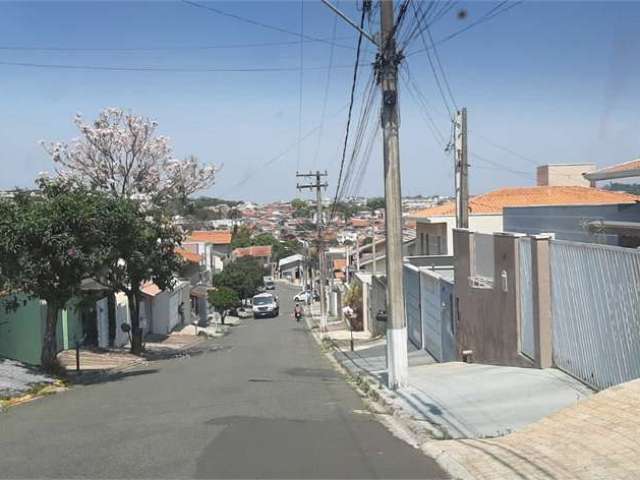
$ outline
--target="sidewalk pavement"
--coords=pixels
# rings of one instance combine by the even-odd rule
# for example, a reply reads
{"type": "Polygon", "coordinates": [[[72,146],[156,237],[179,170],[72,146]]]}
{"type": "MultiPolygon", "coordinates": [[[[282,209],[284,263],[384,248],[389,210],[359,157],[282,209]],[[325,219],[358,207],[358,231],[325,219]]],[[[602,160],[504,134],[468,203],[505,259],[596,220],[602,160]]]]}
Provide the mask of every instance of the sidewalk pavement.
{"type": "MultiPolygon", "coordinates": [[[[178,331],[174,331],[168,335],[147,335],[144,342],[145,352],[140,356],[131,354],[127,348],[109,349],[98,349],[80,348],[80,372],[95,372],[111,370],[126,370],[150,361],[166,358],[197,349],[210,335],[200,335],[204,332],[215,330],[215,327],[196,327],[188,325],[178,331]]],[[[70,372],[76,372],[76,350],[70,349],[57,354],[61,364],[70,372]]]]}
{"type": "MultiPolygon", "coordinates": [[[[451,439],[421,441],[422,450],[439,461],[455,477],[466,479],[501,479],[556,480],[619,479],[628,480],[640,478],[640,388],[640,379],[596,394],[580,383],[556,369],[528,369],[452,362],[443,364],[435,363],[426,353],[413,349],[409,356],[409,387],[393,392],[381,388],[380,392],[393,409],[401,408],[402,416],[419,424],[423,421],[438,425],[451,439]]],[[[383,387],[386,381],[386,370],[384,358],[384,339],[371,342],[358,342],[354,353],[342,348],[333,354],[346,369],[365,375],[383,387]]]]}
{"type": "Polygon", "coordinates": [[[35,370],[18,361],[2,358],[0,358],[0,399],[4,399],[22,395],[29,392],[35,387],[43,385],[51,385],[55,383],[55,379],[49,376],[35,370]]]}
{"type": "Polygon", "coordinates": [[[452,440],[429,443],[422,447],[425,452],[446,464],[454,465],[461,477],[482,479],[575,480],[611,479],[620,480],[637,480],[640,476],[640,381],[635,380],[606,390],[549,416],[515,433],[497,439],[487,440],[452,440]]]}

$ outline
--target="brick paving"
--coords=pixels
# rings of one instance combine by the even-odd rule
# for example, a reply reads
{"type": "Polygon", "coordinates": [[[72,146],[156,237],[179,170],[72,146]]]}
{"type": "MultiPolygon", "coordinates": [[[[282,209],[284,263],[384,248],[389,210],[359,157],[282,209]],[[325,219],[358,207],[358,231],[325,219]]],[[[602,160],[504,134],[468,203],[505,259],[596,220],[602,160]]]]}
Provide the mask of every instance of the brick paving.
{"type": "Polygon", "coordinates": [[[551,415],[515,433],[495,439],[431,441],[422,446],[425,452],[442,460],[462,477],[487,480],[497,479],[558,480],[589,480],[602,479],[633,480],[640,479],[640,384],[640,379],[611,388],[551,415]]]}

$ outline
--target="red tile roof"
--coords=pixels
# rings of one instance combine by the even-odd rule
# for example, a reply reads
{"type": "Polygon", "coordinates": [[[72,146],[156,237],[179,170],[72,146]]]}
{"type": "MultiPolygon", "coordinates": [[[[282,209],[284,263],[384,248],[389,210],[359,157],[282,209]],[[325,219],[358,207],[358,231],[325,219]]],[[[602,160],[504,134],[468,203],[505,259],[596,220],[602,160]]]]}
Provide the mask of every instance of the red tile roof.
{"type": "Polygon", "coordinates": [[[189,234],[187,240],[190,241],[202,242],[221,245],[227,245],[231,243],[232,235],[230,231],[194,231],[189,234]]]}
{"type": "Polygon", "coordinates": [[[141,290],[144,294],[154,297],[163,291],[154,283],[152,282],[147,282],[142,285],[141,290]]]}
{"type": "Polygon", "coordinates": [[[202,256],[198,254],[182,248],[177,248],[175,252],[179,255],[186,261],[194,263],[200,263],[202,259],[202,256]]]}
{"type": "MultiPolygon", "coordinates": [[[[640,196],[625,193],[580,186],[538,186],[530,187],[503,188],[489,193],[476,196],[470,199],[470,214],[502,214],[504,207],[554,205],[589,205],[627,203],[634,203],[640,201],[640,196]]],[[[412,214],[416,217],[439,217],[455,215],[455,202],[448,202],[442,205],[418,211],[412,214]]]]}
{"type": "Polygon", "coordinates": [[[254,257],[266,257],[271,256],[272,252],[272,246],[250,246],[252,247],[240,248],[234,249],[232,253],[235,257],[243,257],[247,256],[254,257]]]}

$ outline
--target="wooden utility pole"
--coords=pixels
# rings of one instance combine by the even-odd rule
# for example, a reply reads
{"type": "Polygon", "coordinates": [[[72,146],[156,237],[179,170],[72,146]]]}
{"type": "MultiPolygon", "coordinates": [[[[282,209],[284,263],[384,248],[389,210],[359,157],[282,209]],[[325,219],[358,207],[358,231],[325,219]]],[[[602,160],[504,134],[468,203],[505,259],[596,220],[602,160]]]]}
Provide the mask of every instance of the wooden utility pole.
{"type": "Polygon", "coordinates": [[[327,172],[322,173],[319,171],[314,172],[302,173],[296,172],[296,177],[301,178],[313,178],[312,183],[300,184],[299,182],[297,185],[298,190],[311,189],[316,189],[316,198],[317,208],[316,212],[317,218],[317,252],[319,265],[320,283],[319,291],[320,299],[320,328],[321,332],[325,332],[327,328],[326,299],[325,294],[325,260],[323,244],[322,229],[323,222],[322,205],[322,189],[328,186],[328,182],[322,182],[322,178],[327,176],[327,172]]]}
{"type": "Polygon", "coordinates": [[[388,317],[387,334],[388,385],[392,390],[407,385],[408,370],[407,336],[403,284],[401,181],[400,177],[398,103],[397,86],[398,66],[403,57],[396,50],[393,0],[380,0],[381,33],[380,50],[377,64],[379,81],[382,92],[382,114],[385,202],[387,298],[387,313],[388,317]]]}
{"type": "Polygon", "coordinates": [[[456,228],[468,228],[469,224],[468,220],[469,204],[468,173],[468,157],[467,134],[467,110],[464,108],[456,113],[454,124],[454,151],[455,173],[456,214],[456,228]]]}

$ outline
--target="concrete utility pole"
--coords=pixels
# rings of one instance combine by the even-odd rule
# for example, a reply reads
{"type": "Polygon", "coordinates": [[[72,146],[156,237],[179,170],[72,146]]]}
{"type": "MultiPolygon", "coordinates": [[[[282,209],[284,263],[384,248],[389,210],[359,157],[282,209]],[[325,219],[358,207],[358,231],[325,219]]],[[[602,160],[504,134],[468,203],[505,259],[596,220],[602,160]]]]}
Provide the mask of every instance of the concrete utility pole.
{"type": "Polygon", "coordinates": [[[327,328],[326,299],[325,294],[325,260],[322,233],[323,218],[322,211],[322,188],[327,188],[328,182],[322,182],[322,177],[327,177],[327,172],[322,173],[319,171],[311,172],[305,174],[296,172],[296,177],[309,178],[314,178],[313,183],[297,184],[298,190],[311,189],[316,189],[317,217],[317,251],[319,264],[320,282],[320,328],[321,332],[325,332],[327,328]]]}
{"type": "Polygon", "coordinates": [[[387,336],[388,383],[390,388],[396,389],[407,385],[408,369],[407,335],[403,287],[401,186],[399,152],[399,132],[397,90],[398,65],[403,58],[396,50],[393,0],[380,0],[381,37],[378,78],[382,91],[382,114],[385,198],[386,251],[387,287],[387,313],[388,317],[387,336]]]}
{"type": "Polygon", "coordinates": [[[456,228],[468,228],[469,197],[468,180],[468,157],[467,134],[467,110],[464,108],[456,113],[454,124],[454,141],[455,183],[456,205],[456,228]]]}
{"type": "MultiPolygon", "coordinates": [[[[377,79],[382,91],[382,108],[381,121],[383,132],[383,143],[385,202],[387,301],[387,344],[388,386],[393,389],[406,386],[408,373],[407,336],[403,286],[401,180],[400,182],[397,88],[398,67],[404,56],[396,50],[393,0],[380,0],[380,16],[381,26],[380,39],[376,40],[369,35],[362,34],[379,48],[379,54],[375,64],[377,79]]],[[[327,0],[321,0],[353,27],[354,22],[350,20],[327,0]]]]}

